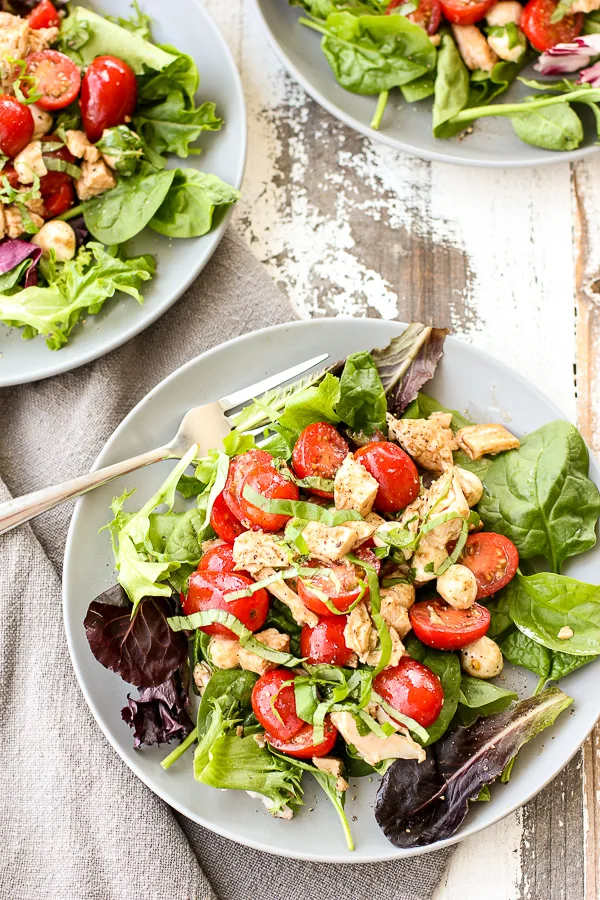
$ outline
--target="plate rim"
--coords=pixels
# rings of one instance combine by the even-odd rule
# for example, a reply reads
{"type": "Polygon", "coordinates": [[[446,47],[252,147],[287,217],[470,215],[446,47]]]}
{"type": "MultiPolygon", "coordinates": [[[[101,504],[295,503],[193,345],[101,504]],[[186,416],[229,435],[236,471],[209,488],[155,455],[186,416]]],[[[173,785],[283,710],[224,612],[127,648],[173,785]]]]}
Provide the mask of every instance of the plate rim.
{"type": "Polygon", "coordinates": [[[531,168],[543,165],[575,162],[599,152],[599,147],[595,144],[570,151],[544,151],[548,154],[531,160],[477,160],[458,158],[446,153],[421,149],[385,134],[383,130],[375,130],[354,117],[326,98],[319,90],[298,68],[291,60],[271,29],[262,7],[262,0],[250,0],[263,32],[271,48],[288,72],[315,101],[335,118],[365,137],[417,158],[432,162],[436,162],[467,167],[503,169],[514,168],[531,168]]]}
{"type": "MultiPolygon", "coordinates": [[[[3,377],[0,369],[0,388],[32,383],[74,370],[98,359],[117,349],[138,335],[151,325],[174,305],[201,273],[208,263],[217,249],[224,235],[234,208],[230,206],[216,228],[207,234],[192,240],[211,239],[213,244],[203,261],[198,265],[191,268],[182,285],[173,295],[145,318],[134,316],[133,323],[100,347],[91,348],[76,357],[64,362],[60,362],[60,351],[48,351],[58,358],[54,365],[50,364],[43,373],[18,374],[3,377]]],[[[215,43],[219,45],[233,77],[236,98],[239,104],[241,113],[240,128],[242,139],[239,146],[240,150],[235,176],[230,183],[239,190],[242,184],[247,161],[248,137],[248,120],[244,89],[239,71],[231,50],[213,17],[200,0],[187,0],[188,3],[197,8],[212,30],[215,43]]]]}
{"type": "MultiPolygon", "coordinates": [[[[67,609],[70,603],[67,573],[70,569],[72,557],[76,554],[75,545],[76,526],[85,500],[84,494],[76,502],[69,526],[65,547],[63,571],[61,582],[63,623],[70,657],[79,686],[97,725],[120,758],[146,786],[172,808],[201,826],[238,844],[283,858],[334,864],[357,865],[408,859],[447,848],[479,833],[496,824],[525,805],[556,779],[581,748],[600,718],[600,710],[581,741],[555,771],[536,790],[530,790],[482,826],[463,824],[459,832],[444,840],[429,846],[401,849],[389,843],[389,851],[369,854],[356,860],[347,852],[343,855],[329,854],[317,856],[313,853],[300,851],[291,853],[253,839],[242,839],[227,828],[209,821],[183,804],[172,800],[166,790],[149,783],[137,763],[122,754],[118,743],[104,724],[92,698],[88,693],[85,679],[77,661],[74,632],[71,631],[67,609]]],[[[296,320],[258,329],[223,342],[189,360],[174,370],[157,384],[136,404],[108,437],[91,467],[91,472],[110,462],[103,459],[139,409],[145,405],[168,383],[202,359],[209,359],[220,352],[221,348],[259,339],[292,328],[337,327],[337,323],[360,322],[356,317],[341,316],[304,320],[296,320]]],[[[550,407],[559,419],[571,421],[553,401],[519,372],[482,349],[451,335],[446,340],[461,347],[483,361],[492,360],[503,372],[518,380],[530,392],[550,407]]],[[[407,322],[379,319],[381,326],[396,326],[400,329],[407,328],[407,322]]],[[[591,459],[597,460],[590,447],[586,444],[591,459]]]]}

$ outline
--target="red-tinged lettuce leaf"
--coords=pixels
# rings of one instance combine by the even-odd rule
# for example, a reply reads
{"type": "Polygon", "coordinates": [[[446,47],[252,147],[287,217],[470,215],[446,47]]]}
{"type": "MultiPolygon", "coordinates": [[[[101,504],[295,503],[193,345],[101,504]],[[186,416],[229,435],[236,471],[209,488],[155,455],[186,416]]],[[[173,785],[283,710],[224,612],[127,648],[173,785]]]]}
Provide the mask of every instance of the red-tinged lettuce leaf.
{"type": "MultiPolygon", "coordinates": [[[[24,261],[30,259],[32,264],[28,266],[25,278],[25,287],[34,286],[37,282],[37,265],[42,253],[41,248],[25,240],[13,239],[6,239],[0,243],[0,276],[4,276],[21,266],[24,261]]],[[[14,286],[8,279],[2,279],[6,284],[3,288],[14,286]]],[[[17,280],[21,279],[23,271],[19,271],[17,280]]]]}
{"type": "Polygon", "coordinates": [[[393,339],[386,348],[373,350],[371,354],[376,365],[388,399],[388,411],[399,417],[409,403],[416,398],[421,387],[433,377],[437,365],[443,353],[443,343],[450,330],[435,328],[418,323],[411,323],[399,337],[393,339]]]}
{"type": "Polygon", "coordinates": [[[158,745],[169,742],[175,738],[181,741],[189,734],[194,727],[189,715],[190,709],[189,698],[184,687],[184,677],[179,671],[172,675],[161,685],[139,689],[137,698],[128,697],[128,705],[121,710],[122,719],[134,730],[134,749],[138,748],[142,745],[158,745]]]}
{"type": "Polygon", "coordinates": [[[420,764],[413,760],[398,760],[389,767],[379,789],[375,809],[375,816],[386,837],[397,847],[406,848],[427,845],[450,837],[462,823],[468,811],[468,803],[478,797],[483,787],[494,781],[524,744],[553,723],[559,714],[571,704],[572,700],[557,688],[552,688],[534,697],[521,701],[511,708],[495,715],[479,719],[467,728],[460,727],[429,749],[426,761],[420,764]]]}
{"type": "Polygon", "coordinates": [[[132,619],[131,614],[132,606],[128,599],[126,605],[120,605],[124,593],[120,587],[103,594],[91,603],[84,621],[84,625],[92,653],[102,665],[118,674],[127,682],[140,687],[159,687],[180,667],[187,655],[187,641],[184,634],[172,632],[166,619],[173,614],[173,606],[169,599],[162,597],[147,597],[142,599],[132,619]]]}

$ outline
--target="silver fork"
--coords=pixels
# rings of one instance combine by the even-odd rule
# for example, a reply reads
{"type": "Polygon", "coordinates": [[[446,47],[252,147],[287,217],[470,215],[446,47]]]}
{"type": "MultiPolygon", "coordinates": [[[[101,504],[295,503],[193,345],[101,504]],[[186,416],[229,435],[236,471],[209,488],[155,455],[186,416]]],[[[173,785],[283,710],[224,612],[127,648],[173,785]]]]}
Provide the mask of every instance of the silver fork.
{"type": "MultiPolygon", "coordinates": [[[[116,478],[159,461],[170,458],[181,459],[193,445],[197,444],[205,450],[219,446],[224,437],[233,429],[230,419],[227,415],[262,394],[298,377],[326,360],[330,354],[321,354],[209,404],[189,410],[184,417],[173,440],[164,446],[49,488],[42,489],[0,504],[0,534],[5,533],[65,501],[79,496],[116,478]]],[[[258,428],[251,433],[258,434],[264,429],[258,428]]]]}

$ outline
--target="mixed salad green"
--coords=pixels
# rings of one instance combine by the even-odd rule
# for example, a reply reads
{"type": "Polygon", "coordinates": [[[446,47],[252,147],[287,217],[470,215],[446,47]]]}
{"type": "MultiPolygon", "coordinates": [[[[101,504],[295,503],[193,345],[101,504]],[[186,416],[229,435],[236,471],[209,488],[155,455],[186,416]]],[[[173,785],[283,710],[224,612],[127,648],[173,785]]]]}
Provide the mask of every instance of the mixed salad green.
{"type": "Polygon", "coordinates": [[[82,316],[97,313],[118,290],[142,303],[144,286],[155,275],[156,261],[152,255],[130,256],[126,243],[147,227],[170,238],[193,238],[209,233],[218,217],[239,198],[239,192],[216,176],[190,167],[166,168],[170,155],[183,159],[201,152],[197,142],[205,131],[217,131],[224,125],[212,101],[196,102],[200,74],[193,58],[169,45],[153,43],[150,18],[134,3],[133,16],[114,19],[80,6],[42,0],[14,0],[9,11],[0,13],[0,168],[0,321],[23,328],[24,339],[42,335],[51,351],[64,347],[82,316]]]}
{"type": "Polygon", "coordinates": [[[344,806],[349,778],[381,774],[374,816],[388,839],[399,847],[422,846],[450,836],[465,818],[470,802],[490,800],[494,780],[508,781],[518,750],[573,702],[555,683],[600,654],[600,588],[561,574],[566,560],[595,546],[600,494],[588,475],[588,451],[576,428],[565,421],[550,422],[521,440],[497,423],[475,425],[422,392],[442,354],[446,331],[413,323],[385,349],[355,353],[326,372],[264,395],[240,413],[223,445],[200,458],[194,445],[143,507],[129,512],[130,492],[114,499],[108,529],[113,543],[118,583],[91,603],[84,623],[91,651],[99,662],[139,689],[121,713],[134,732],[134,747],[179,741],[162,763],[166,770],[190,760],[196,781],[216,788],[244,790],[263,801],[273,816],[288,819],[302,804],[302,780],[306,772],[321,786],[340,817],[348,848],[354,845],[344,806]],[[500,679],[505,659],[536,674],[539,682],[532,695],[521,700],[500,679]],[[263,427],[259,447],[250,431],[263,427]]]}
{"type": "Polygon", "coordinates": [[[354,93],[379,96],[370,127],[380,129],[391,90],[398,87],[407,104],[433,98],[432,127],[435,138],[450,138],[468,129],[476,120],[491,116],[508,118],[517,136],[527,144],[555,151],[574,150],[584,140],[584,128],[579,112],[590,110],[600,134],[600,0],[529,0],[523,4],[515,0],[288,0],[291,6],[300,6],[306,13],[298,21],[306,28],[321,35],[321,49],[339,85],[354,93]],[[516,80],[535,91],[518,103],[494,103],[516,80]],[[578,81],[519,78],[519,73],[532,62],[542,75],[563,76],[579,71],[578,81]]]}

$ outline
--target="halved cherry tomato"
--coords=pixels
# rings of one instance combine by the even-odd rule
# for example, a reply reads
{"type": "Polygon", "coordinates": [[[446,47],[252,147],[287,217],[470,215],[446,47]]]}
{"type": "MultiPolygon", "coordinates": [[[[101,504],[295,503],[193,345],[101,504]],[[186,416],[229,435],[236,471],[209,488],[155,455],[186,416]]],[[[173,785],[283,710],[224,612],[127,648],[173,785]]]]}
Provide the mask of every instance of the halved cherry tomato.
{"type": "Polygon", "coordinates": [[[413,719],[425,728],[431,726],[437,719],[443,706],[444,694],[440,679],[425,665],[404,655],[397,665],[385,669],[374,678],[373,687],[378,694],[399,712],[413,719]]]}
{"type": "Polygon", "coordinates": [[[297,486],[277,472],[271,465],[267,468],[253,469],[246,475],[242,485],[240,502],[242,513],[242,518],[266,531],[274,532],[283,528],[291,516],[286,515],[270,513],[253,504],[244,497],[244,489],[248,486],[264,497],[273,500],[298,500],[299,494],[297,486]]]}
{"type": "Polygon", "coordinates": [[[207,571],[223,573],[229,573],[234,572],[236,563],[233,558],[233,547],[229,543],[225,543],[211,549],[203,555],[198,566],[198,571],[207,571]]]}
{"type": "MultiPolygon", "coordinates": [[[[75,164],[75,158],[58,136],[54,134],[44,136],[43,140],[44,144],[48,144],[57,143],[57,150],[44,150],[43,155],[44,159],[58,159],[68,163],[75,164]]],[[[71,176],[66,172],[50,170],[40,179],[40,188],[42,195],[53,193],[63,184],[72,181],[71,176]]]]}
{"type": "Polygon", "coordinates": [[[428,646],[442,650],[459,650],[485,635],[489,627],[491,618],[489,611],[484,607],[476,603],[468,609],[456,609],[439,599],[417,602],[409,611],[410,622],[417,637],[428,646]]]}
{"type": "MultiPolygon", "coordinates": [[[[36,105],[45,110],[52,111],[61,109],[69,105],[78,95],[81,85],[81,76],[79,68],[68,56],[55,50],[45,49],[29,55],[26,59],[26,74],[35,79],[35,91],[42,96],[36,101],[36,105]]],[[[23,92],[27,95],[32,88],[28,85],[23,85],[23,92]]]]}
{"type": "Polygon", "coordinates": [[[294,686],[285,682],[294,681],[296,675],[285,668],[278,668],[261,676],[255,684],[251,696],[252,707],[255,715],[268,734],[281,740],[287,740],[300,731],[306,723],[297,716],[294,686]]]}
{"type": "MultiPolygon", "coordinates": [[[[437,30],[439,26],[441,18],[441,6],[439,0],[418,0],[418,8],[407,16],[410,21],[422,27],[430,35],[434,34],[437,30]]],[[[404,4],[407,0],[391,0],[386,10],[386,14],[392,13],[395,8],[404,4]]]]}
{"type": "MultiPolygon", "coordinates": [[[[300,435],[294,447],[292,458],[292,466],[298,478],[305,478],[311,476],[332,480],[349,452],[349,446],[333,426],[326,423],[313,423],[305,428],[300,435]]],[[[333,497],[333,493],[314,489],[312,493],[324,497],[333,497]]]]}
{"type": "Polygon", "coordinates": [[[53,192],[43,195],[43,218],[49,220],[61,215],[73,206],[75,201],[75,195],[72,183],[68,181],[59,186],[58,189],[53,192]]]}
{"type": "Polygon", "coordinates": [[[243,514],[241,506],[241,490],[246,475],[254,468],[272,467],[273,457],[265,451],[253,449],[231,459],[227,480],[223,492],[223,499],[235,517],[239,520],[243,519],[243,514]]]}
{"type": "Polygon", "coordinates": [[[223,493],[221,493],[215,499],[211,513],[210,520],[210,524],[219,537],[229,543],[232,544],[237,536],[241,535],[246,530],[237,518],[233,514],[224,500],[223,493]]]}
{"type": "Polygon", "coordinates": [[[59,27],[61,24],[61,19],[54,5],[48,0],[43,0],[26,16],[30,28],[36,30],[44,28],[59,27]]]}
{"type": "Polygon", "coordinates": [[[418,496],[420,486],[417,468],[408,455],[397,445],[387,441],[375,441],[356,450],[355,457],[379,483],[379,488],[374,505],[377,510],[384,513],[392,513],[403,509],[418,496]]]}
{"type": "MultiPolygon", "coordinates": [[[[224,594],[245,589],[254,583],[253,579],[241,574],[209,571],[196,571],[189,577],[188,592],[182,604],[185,615],[208,610],[220,609],[230,613],[241,621],[250,631],[254,632],[261,628],[268,614],[269,600],[267,592],[262,588],[255,592],[251,596],[229,601],[225,599],[224,594]]],[[[215,623],[201,628],[205,633],[232,638],[237,637],[232,631],[219,623],[215,623]]]]}
{"type": "Polygon", "coordinates": [[[509,539],[502,535],[489,532],[479,532],[468,537],[459,562],[471,570],[476,578],[478,589],[476,599],[478,600],[491,595],[503,588],[515,575],[519,562],[519,557],[517,548],[509,539]]]}
{"type": "Polygon", "coordinates": [[[381,561],[370,548],[366,544],[360,545],[360,547],[353,551],[353,555],[365,562],[374,568],[378,576],[381,568],[381,561]]]}
{"type": "Polygon", "coordinates": [[[88,68],[83,79],[80,102],[84,129],[89,140],[94,143],[100,139],[104,129],[123,124],[133,114],[137,99],[137,83],[135,74],[129,65],[119,58],[111,56],[98,56],[88,68]]]}
{"type": "Polygon", "coordinates": [[[286,741],[275,737],[266,732],[264,737],[270,745],[280,752],[296,758],[308,758],[326,756],[334,747],[338,733],[331,721],[329,716],[326,716],[324,722],[324,740],[318,744],[314,744],[314,731],[313,726],[307,723],[291,738],[286,741]]]}
{"type": "Polygon", "coordinates": [[[308,662],[314,664],[321,663],[339,666],[346,666],[353,658],[353,651],[347,647],[344,636],[344,630],[348,617],[341,616],[329,616],[321,618],[316,626],[304,625],[300,637],[300,651],[302,658],[306,657],[308,662]]]}
{"type": "Polygon", "coordinates": [[[342,613],[347,611],[360,595],[362,588],[358,580],[363,576],[357,567],[351,564],[335,563],[327,565],[312,563],[323,570],[310,579],[302,577],[298,577],[297,586],[298,594],[306,607],[320,616],[331,616],[332,612],[319,597],[319,592],[325,594],[336,609],[342,613]]]}
{"type": "Polygon", "coordinates": [[[441,9],[446,20],[454,24],[465,25],[472,25],[484,18],[490,8],[495,4],[496,0],[440,0],[441,9]]]}
{"type": "Polygon", "coordinates": [[[520,23],[520,27],[536,50],[545,51],[560,43],[568,43],[581,34],[584,23],[584,13],[567,14],[558,22],[552,23],[551,18],[558,4],[558,0],[530,0],[524,7],[520,23]]]}
{"type": "Polygon", "coordinates": [[[34,122],[32,114],[27,106],[18,102],[14,97],[4,94],[0,94],[0,152],[10,157],[14,157],[30,143],[34,130],[34,122]]]}
{"type": "Polygon", "coordinates": [[[0,172],[0,178],[6,177],[7,180],[10,186],[11,187],[16,190],[19,186],[20,182],[19,182],[17,173],[12,165],[6,165],[0,172]]]}

